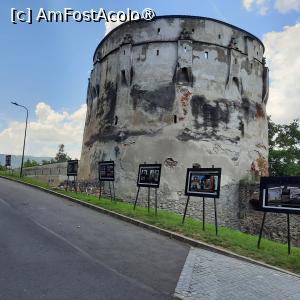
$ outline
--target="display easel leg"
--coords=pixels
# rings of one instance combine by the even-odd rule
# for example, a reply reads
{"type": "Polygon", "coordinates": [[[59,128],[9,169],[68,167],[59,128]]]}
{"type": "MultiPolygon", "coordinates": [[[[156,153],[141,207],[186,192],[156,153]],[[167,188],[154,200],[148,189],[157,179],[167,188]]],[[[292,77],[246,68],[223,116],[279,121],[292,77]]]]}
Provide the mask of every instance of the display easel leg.
{"type": "Polygon", "coordinates": [[[66,191],[68,191],[69,183],[69,175],[67,181],[66,191]]]}
{"type": "Polygon", "coordinates": [[[203,222],[202,226],[203,224],[202,228],[204,232],[205,228],[205,198],[203,197],[202,201],[203,199],[203,204],[202,202],[203,206],[203,221],[202,224],[203,222]]]}
{"type": "Polygon", "coordinates": [[[150,187],[148,187],[148,214],[150,211],[150,187]]]}
{"type": "Polygon", "coordinates": [[[138,189],[135,201],[134,206],[134,210],[135,210],[137,202],[140,189],[140,187],[138,187],[138,189]]]}
{"type": "Polygon", "coordinates": [[[99,181],[99,201],[102,195],[101,190],[102,192],[102,181],[99,181]]]}
{"type": "Polygon", "coordinates": [[[182,224],[184,223],[187,211],[188,203],[189,205],[190,196],[188,196],[185,208],[184,215],[183,217],[182,224]]]}
{"type": "Polygon", "coordinates": [[[290,232],[290,216],[288,212],[287,217],[287,226],[288,242],[288,255],[292,254],[291,253],[291,247],[290,232]]]}
{"type": "Polygon", "coordinates": [[[113,197],[114,201],[116,201],[115,196],[115,190],[114,181],[112,181],[113,193],[113,197]]]}
{"type": "Polygon", "coordinates": [[[109,180],[109,187],[111,200],[112,202],[113,200],[112,192],[111,188],[111,184],[109,180]]]}
{"type": "Polygon", "coordinates": [[[215,220],[215,227],[216,235],[218,235],[218,229],[217,214],[216,199],[215,197],[214,199],[214,206],[215,220]]]}
{"type": "Polygon", "coordinates": [[[77,176],[74,176],[74,186],[75,192],[77,195],[77,176]]]}
{"type": "Polygon", "coordinates": [[[157,188],[155,188],[155,215],[157,215],[157,188]]]}
{"type": "Polygon", "coordinates": [[[264,225],[266,216],[266,212],[264,212],[262,221],[260,230],[258,242],[257,244],[257,248],[260,248],[260,244],[263,230],[264,225]]]}

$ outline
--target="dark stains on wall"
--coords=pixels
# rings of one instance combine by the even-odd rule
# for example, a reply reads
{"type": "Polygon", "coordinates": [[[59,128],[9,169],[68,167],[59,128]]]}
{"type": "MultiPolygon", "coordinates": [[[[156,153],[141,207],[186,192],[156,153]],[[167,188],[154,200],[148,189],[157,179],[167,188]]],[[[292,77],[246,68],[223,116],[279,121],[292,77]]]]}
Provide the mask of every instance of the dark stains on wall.
{"type": "Polygon", "coordinates": [[[252,71],[251,64],[253,64],[249,61],[248,57],[247,59],[244,59],[241,64],[241,69],[243,69],[248,73],[246,74],[251,75],[252,71]]]}
{"type": "Polygon", "coordinates": [[[262,96],[262,100],[266,102],[268,98],[269,88],[269,71],[267,67],[263,67],[263,81],[262,96]]]}
{"type": "Polygon", "coordinates": [[[181,23],[180,25],[182,30],[185,30],[191,33],[193,33],[193,29],[196,30],[200,31],[205,29],[205,20],[191,19],[182,19],[181,23]]]}
{"type": "Polygon", "coordinates": [[[257,103],[256,104],[256,116],[257,120],[259,118],[265,119],[266,115],[265,117],[265,113],[261,104],[257,103]]]}
{"type": "Polygon", "coordinates": [[[209,133],[205,131],[198,133],[200,132],[194,132],[188,128],[185,128],[176,138],[181,141],[190,141],[188,140],[203,141],[221,140],[223,141],[225,140],[230,142],[236,144],[240,141],[240,137],[238,136],[230,138],[225,136],[216,134],[215,132],[211,132],[209,133]]]}
{"type": "Polygon", "coordinates": [[[117,87],[113,82],[109,81],[105,83],[103,96],[101,98],[99,102],[98,100],[97,107],[97,117],[102,126],[104,127],[100,126],[104,129],[104,131],[107,126],[112,126],[114,122],[114,118],[116,106],[117,96],[117,87]]]}
{"type": "Polygon", "coordinates": [[[128,130],[124,131],[117,131],[112,128],[108,129],[104,132],[102,132],[92,135],[89,139],[89,140],[85,142],[85,146],[88,147],[95,143],[97,141],[102,143],[111,142],[115,142],[120,143],[126,141],[128,138],[133,137],[145,135],[150,136],[155,136],[159,130],[156,132],[151,132],[143,130],[131,131],[128,130]]]}
{"type": "Polygon", "coordinates": [[[228,63],[228,58],[227,51],[225,49],[218,47],[213,47],[213,49],[217,51],[217,60],[220,62],[228,63]]]}
{"type": "Polygon", "coordinates": [[[197,130],[198,129],[201,127],[199,122],[198,119],[198,118],[201,114],[201,110],[203,106],[205,103],[205,98],[202,96],[195,96],[197,95],[193,96],[190,102],[191,107],[191,111],[194,118],[194,124],[197,130]]]}
{"type": "Polygon", "coordinates": [[[241,106],[243,115],[246,121],[249,122],[249,120],[253,119],[255,115],[255,109],[254,111],[253,106],[250,101],[247,97],[243,97],[242,100],[242,104],[241,106]]]}
{"type": "Polygon", "coordinates": [[[244,137],[245,131],[245,126],[243,121],[240,117],[239,127],[238,128],[241,132],[241,136],[244,137]]]}
{"type": "Polygon", "coordinates": [[[220,122],[224,122],[225,124],[229,124],[230,115],[229,106],[225,99],[219,99],[214,101],[215,105],[210,104],[211,102],[206,99],[203,95],[199,96],[200,95],[194,95],[190,101],[192,114],[193,115],[196,129],[198,129],[203,126],[204,128],[211,127],[214,129],[218,128],[220,122]],[[220,103],[225,103],[225,109],[223,110],[220,105],[220,103]],[[202,116],[203,124],[200,124],[198,118],[202,116]]]}
{"type": "Polygon", "coordinates": [[[146,112],[151,113],[151,114],[156,112],[158,108],[162,108],[166,111],[172,111],[175,98],[175,85],[171,84],[169,85],[162,86],[155,90],[145,90],[141,89],[139,85],[134,85],[131,90],[130,94],[132,98],[133,102],[133,108],[135,111],[137,107],[142,108],[146,112]]]}
{"type": "Polygon", "coordinates": [[[118,145],[117,144],[114,148],[116,158],[117,156],[118,158],[118,156],[120,153],[120,149],[118,145]]]}
{"type": "Polygon", "coordinates": [[[130,85],[132,85],[132,83],[134,76],[134,71],[133,66],[131,66],[130,71],[130,85]]]}

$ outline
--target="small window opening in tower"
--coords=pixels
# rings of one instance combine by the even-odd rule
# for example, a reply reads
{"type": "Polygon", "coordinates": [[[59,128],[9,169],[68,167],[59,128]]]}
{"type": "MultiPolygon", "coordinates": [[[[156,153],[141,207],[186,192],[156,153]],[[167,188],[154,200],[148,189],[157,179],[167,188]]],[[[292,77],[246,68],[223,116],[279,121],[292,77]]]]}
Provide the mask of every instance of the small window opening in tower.
{"type": "Polygon", "coordinates": [[[192,32],[193,34],[195,31],[193,27],[192,32]]]}
{"type": "Polygon", "coordinates": [[[250,64],[251,70],[253,67],[253,63],[250,64]]]}
{"type": "Polygon", "coordinates": [[[123,53],[125,56],[126,53],[124,49],[123,53]]]}
{"type": "Polygon", "coordinates": [[[218,38],[221,39],[221,34],[218,34],[218,38]]]}
{"type": "Polygon", "coordinates": [[[114,124],[117,125],[118,123],[118,116],[115,116],[115,120],[114,124]]]}
{"type": "Polygon", "coordinates": [[[159,50],[157,50],[156,53],[157,57],[159,54],[159,50]]]}
{"type": "Polygon", "coordinates": [[[157,29],[157,34],[160,34],[160,28],[157,29]]]}
{"type": "Polygon", "coordinates": [[[239,81],[237,77],[233,77],[233,81],[235,84],[238,90],[240,90],[239,81]]]}
{"type": "Polygon", "coordinates": [[[177,122],[177,115],[174,115],[173,118],[175,125],[177,122]]]}
{"type": "Polygon", "coordinates": [[[235,64],[237,64],[237,58],[235,58],[234,61],[235,64]]]}
{"type": "Polygon", "coordinates": [[[121,73],[121,81],[122,85],[127,85],[126,76],[125,70],[122,70],[121,73]]]}
{"type": "Polygon", "coordinates": [[[204,55],[205,59],[208,59],[208,51],[205,51],[204,55]]]}

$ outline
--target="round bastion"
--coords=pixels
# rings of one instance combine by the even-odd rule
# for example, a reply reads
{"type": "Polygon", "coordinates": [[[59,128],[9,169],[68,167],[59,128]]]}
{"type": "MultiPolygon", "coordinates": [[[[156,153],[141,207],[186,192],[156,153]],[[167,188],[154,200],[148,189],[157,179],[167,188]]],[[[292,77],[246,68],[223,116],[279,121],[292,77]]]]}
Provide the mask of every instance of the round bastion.
{"type": "MultiPolygon", "coordinates": [[[[217,201],[219,220],[221,224],[232,227],[239,227],[239,189],[240,181],[251,181],[257,176],[268,175],[268,140],[266,106],[268,97],[268,69],[265,64],[264,46],[260,40],[250,33],[235,26],[211,18],[186,16],[160,16],[151,21],[142,20],[125,23],[111,31],[98,45],[93,58],[93,67],[89,79],[86,102],[87,110],[79,172],[79,180],[93,180],[98,178],[98,161],[115,160],[115,183],[116,197],[130,202],[134,201],[137,190],[136,184],[139,163],[162,163],[161,183],[158,192],[158,203],[161,208],[183,213],[186,197],[184,193],[186,169],[197,163],[204,167],[215,167],[222,168],[221,190],[220,197],[217,201]]],[[[202,214],[199,198],[191,198],[188,214],[199,218],[202,214]]],[[[207,198],[208,220],[213,219],[213,207],[207,198]]],[[[140,196],[141,202],[147,198],[145,190],[140,196]]]]}

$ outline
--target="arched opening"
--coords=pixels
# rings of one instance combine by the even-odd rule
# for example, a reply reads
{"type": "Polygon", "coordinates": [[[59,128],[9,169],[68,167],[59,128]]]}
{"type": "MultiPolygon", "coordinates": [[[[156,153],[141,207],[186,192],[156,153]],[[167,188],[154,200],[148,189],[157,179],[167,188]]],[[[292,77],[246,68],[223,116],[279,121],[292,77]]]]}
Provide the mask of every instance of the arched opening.
{"type": "Polygon", "coordinates": [[[118,116],[115,116],[114,126],[115,125],[119,124],[118,123],[118,116]]]}
{"type": "Polygon", "coordinates": [[[178,72],[178,82],[189,83],[189,78],[188,69],[185,67],[181,68],[178,72]]]}

